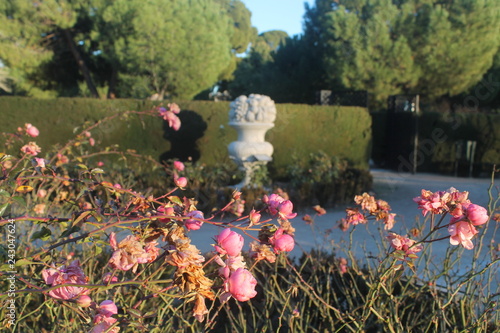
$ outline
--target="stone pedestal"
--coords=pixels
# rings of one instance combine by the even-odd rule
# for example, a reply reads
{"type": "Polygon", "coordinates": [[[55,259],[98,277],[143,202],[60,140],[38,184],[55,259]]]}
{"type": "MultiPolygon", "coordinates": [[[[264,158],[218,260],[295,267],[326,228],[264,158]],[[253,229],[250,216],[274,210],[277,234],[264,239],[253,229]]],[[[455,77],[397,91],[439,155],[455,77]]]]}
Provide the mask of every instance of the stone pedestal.
{"type": "Polygon", "coordinates": [[[241,188],[245,186],[251,186],[252,173],[257,169],[272,160],[273,147],[270,143],[265,141],[265,133],[274,126],[274,122],[276,111],[274,103],[269,97],[260,95],[250,95],[248,99],[246,96],[241,96],[231,103],[230,120],[229,125],[234,128],[238,133],[238,137],[237,141],[231,142],[228,147],[230,157],[238,164],[239,168],[245,172],[245,176],[242,182],[234,187],[241,188]]]}

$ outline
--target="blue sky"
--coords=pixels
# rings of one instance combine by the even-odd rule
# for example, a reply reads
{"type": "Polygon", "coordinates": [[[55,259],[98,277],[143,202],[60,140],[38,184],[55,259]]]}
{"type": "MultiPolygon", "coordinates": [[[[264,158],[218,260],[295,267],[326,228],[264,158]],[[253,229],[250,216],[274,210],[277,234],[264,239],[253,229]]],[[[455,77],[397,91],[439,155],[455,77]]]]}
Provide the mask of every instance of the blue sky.
{"type": "Polygon", "coordinates": [[[307,2],[311,7],[314,3],[314,0],[241,0],[252,13],[252,25],[258,29],[259,34],[266,31],[273,30],[284,30],[291,36],[303,33],[302,25],[304,12],[304,3],[307,2]]]}

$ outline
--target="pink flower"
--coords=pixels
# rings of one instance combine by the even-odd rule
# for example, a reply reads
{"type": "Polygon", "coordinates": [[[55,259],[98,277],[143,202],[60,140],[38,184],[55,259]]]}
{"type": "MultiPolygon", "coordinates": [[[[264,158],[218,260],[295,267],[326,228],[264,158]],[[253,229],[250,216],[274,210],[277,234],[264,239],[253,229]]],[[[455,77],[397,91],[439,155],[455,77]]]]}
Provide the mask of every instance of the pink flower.
{"type": "Polygon", "coordinates": [[[200,229],[203,224],[203,222],[204,216],[203,212],[196,210],[190,212],[186,214],[186,217],[191,217],[194,219],[188,219],[185,221],[185,225],[188,230],[196,230],[200,229]]]}
{"type": "Polygon", "coordinates": [[[44,189],[39,189],[37,193],[37,195],[39,198],[43,198],[47,195],[47,191],[44,189]]]}
{"type": "Polygon", "coordinates": [[[185,169],[185,165],[180,161],[174,161],[173,165],[175,169],[179,171],[183,171],[185,169]]]}
{"type": "Polygon", "coordinates": [[[109,300],[104,300],[106,301],[101,302],[97,310],[99,313],[107,317],[110,317],[118,313],[118,309],[116,305],[113,301],[109,300]]]}
{"type": "Polygon", "coordinates": [[[451,224],[448,228],[448,232],[450,233],[450,244],[455,245],[461,244],[465,248],[470,250],[474,247],[471,240],[478,232],[470,222],[466,221],[462,221],[451,224]]]}
{"type": "Polygon", "coordinates": [[[426,216],[427,213],[430,212],[434,214],[441,214],[446,208],[446,203],[452,198],[448,192],[438,192],[434,193],[430,191],[422,189],[421,192],[421,196],[412,200],[418,204],[418,208],[422,209],[423,216],[426,216]]]}
{"type": "Polygon", "coordinates": [[[177,115],[172,111],[161,107],[157,109],[161,117],[168,123],[169,127],[170,127],[176,131],[179,130],[180,126],[181,126],[181,122],[177,115]]]}
{"type": "Polygon", "coordinates": [[[153,254],[152,252],[148,253],[144,248],[142,243],[135,237],[131,235],[128,236],[117,245],[116,235],[113,231],[110,235],[110,244],[114,251],[108,263],[112,268],[126,271],[131,269],[135,273],[139,263],[147,263],[152,261],[153,254]]]}
{"type": "Polygon", "coordinates": [[[92,147],[93,146],[95,145],[95,139],[91,137],[90,139],[89,137],[89,143],[92,147]]]}
{"type": "Polygon", "coordinates": [[[186,187],[188,180],[187,182],[187,178],[183,177],[178,177],[180,178],[174,178],[174,182],[177,187],[182,188],[186,187]]]}
{"type": "Polygon", "coordinates": [[[407,256],[411,254],[414,254],[421,251],[423,247],[421,246],[423,245],[414,245],[415,241],[406,237],[393,233],[389,233],[388,237],[386,238],[390,241],[390,245],[396,250],[402,251],[405,252],[406,257],[407,256]]]}
{"type": "Polygon", "coordinates": [[[276,194],[271,194],[270,196],[264,195],[263,199],[264,203],[267,203],[269,212],[273,215],[278,215],[283,218],[288,219],[294,218],[298,214],[292,213],[293,209],[293,204],[290,200],[286,200],[282,197],[276,194]]]}
{"type": "Polygon", "coordinates": [[[111,283],[118,282],[118,278],[117,276],[113,276],[112,273],[108,272],[103,275],[102,280],[105,283],[111,283]]]}
{"type": "Polygon", "coordinates": [[[487,211],[484,207],[474,204],[470,204],[466,209],[465,214],[467,218],[475,226],[484,224],[485,223],[489,220],[488,212],[487,211]]]}
{"type": "Polygon", "coordinates": [[[264,195],[262,201],[268,205],[268,209],[271,214],[273,215],[277,215],[278,213],[277,207],[278,207],[280,203],[281,203],[286,200],[285,199],[278,195],[273,193],[270,196],[264,195]]]}
{"type": "Polygon", "coordinates": [[[233,231],[229,228],[226,228],[221,231],[219,235],[217,235],[215,239],[218,243],[215,247],[220,254],[224,254],[226,253],[230,256],[238,256],[243,248],[244,242],[243,237],[239,234],[233,231]]]}
{"type": "Polygon", "coordinates": [[[347,224],[356,225],[360,223],[365,224],[363,223],[367,223],[365,216],[361,213],[359,212],[357,208],[349,208],[347,209],[346,210],[346,218],[345,220],[347,224]]]}
{"type": "Polygon", "coordinates": [[[158,257],[160,249],[156,246],[158,246],[158,242],[156,240],[151,242],[146,243],[146,245],[144,248],[145,252],[151,257],[149,257],[147,262],[149,263],[154,261],[158,257]]]}
{"type": "Polygon", "coordinates": [[[293,250],[295,244],[294,239],[293,237],[287,234],[285,234],[283,229],[282,228],[278,228],[275,233],[269,240],[270,244],[272,245],[276,253],[280,251],[287,252],[289,252],[293,250]]]}
{"type": "Polygon", "coordinates": [[[253,209],[251,210],[249,214],[249,219],[252,225],[255,225],[259,223],[261,216],[262,215],[253,209]]]}
{"type": "Polygon", "coordinates": [[[23,146],[20,150],[25,154],[28,154],[33,156],[37,156],[40,151],[41,153],[41,148],[34,142],[29,142],[28,144],[23,146]]]}
{"type": "Polygon", "coordinates": [[[104,166],[104,162],[100,161],[97,163],[98,168],[99,167],[100,167],[104,166]]]}
{"type": "Polygon", "coordinates": [[[35,167],[45,168],[46,164],[45,166],[45,159],[41,158],[34,158],[36,163],[36,166],[35,167]]]}
{"type": "MultiPolygon", "coordinates": [[[[78,260],[74,260],[69,266],[64,265],[56,269],[53,268],[42,270],[42,276],[46,284],[53,286],[65,284],[87,284],[87,278],[81,268],[78,260]]],[[[49,295],[54,298],[66,300],[74,299],[81,295],[85,295],[90,292],[86,287],[66,286],[49,291],[49,295]]]]}
{"type": "Polygon", "coordinates": [[[245,209],[245,200],[239,199],[238,199],[234,201],[234,202],[231,206],[231,213],[238,217],[241,217],[245,209]]]}
{"type": "Polygon", "coordinates": [[[228,287],[229,291],[233,297],[237,300],[242,302],[247,301],[252,298],[256,296],[255,286],[257,285],[257,281],[249,271],[243,268],[239,268],[234,272],[232,273],[228,280],[228,287]]]}
{"type": "Polygon", "coordinates": [[[77,301],[76,301],[79,306],[84,308],[88,307],[92,304],[92,300],[89,296],[85,295],[81,295],[83,296],[78,297],[77,301]]]}
{"type": "Polygon", "coordinates": [[[284,201],[278,205],[277,209],[279,213],[279,216],[286,219],[291,219],[296,217],[297,215],[297,213],[293,213],[293,204],[290,200],[286,200],[284,201]]]}
{"type": "Polygon", "coordinates": [[[117,333],[120,331],[120,327],[114,327],[113,329],[109,330],[110,327],[117,322],[117,319],[112,317],[107,317],[99,314],[95,316],[94,321],[94,325],[95,325],[89,333],[105,333],[103,332],[112,333],[117,333]]]}
{"type": "MultiPolygon", "coordinates": [[[[169,216],[173,216],[175,211],[173,207],[164,206],[160,206],[157,210],[160,214],[169,216]]],[[[169,221],[172,219],[168,218],[161,218],[157,220],[160,222],[163,223],[171,222],[169,221]]]]}
{"type": "Polygon", "coordinates": [[[169,110],[175,114],[181,113],[179,112],[181,111],[179,106],[175,103],[170,103],[166,106],[168,106],[169,110]]]}
{"type": "Polygon", "coordinates": [[[39,134],[39,130],[34,126],[26,122],[25,127],[26,134],[32,137],[37,137],[39,134]]]}
{"type": "Polygon", "coordinates": [[[89,131],[85,131],[84,133],[85,137],[90,138],[91,137],[91,133],[89,131]]]}
{"type": "Polygon", "coordinates": [[[342,257],[340,258],[339,259],[339,267],[341,274],[343,274],[347,273],[348,268],[347,263],[348,265],[347,259],[346,259],[342,257]]]}

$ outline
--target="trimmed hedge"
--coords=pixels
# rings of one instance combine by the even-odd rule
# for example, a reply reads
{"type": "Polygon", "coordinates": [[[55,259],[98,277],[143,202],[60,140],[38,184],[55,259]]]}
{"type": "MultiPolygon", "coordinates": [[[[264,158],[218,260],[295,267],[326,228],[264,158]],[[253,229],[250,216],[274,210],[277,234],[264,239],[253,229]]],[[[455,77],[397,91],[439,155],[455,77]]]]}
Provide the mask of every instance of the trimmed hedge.
{"type": "MultiPolygon", "coordinates": [[[[418,120],[419,136],[418,171],[431,172],[437,171],[442,173],[453,174],[455,170],[455,163],[458,162],[458,176],[464,176],[468,175],[468,166],[466,161],[457,159],[457,142],[464,141],[477,141],[474,159],[474,176],[484,175],[488,177],[491,173],[493,164],[500,164],[500,114],[472,113],[457,113],[425,112],[420,114],[418,120]]],[[[391,156],[400,156],[409,163],[412,158],[408,155],[413,149],[410,141],[403,143],[406,147],[393,148],[399,146],[387,139],[391,136],[387,132],[392,130],[388,124],[389,116],[388,112],[372,113],[374,146],[378,147],[373,151],[373,158],[376,163],[382,166],[388,166],[392,168],[401,168],[401,160],[391,160],[391,156]],[[391,155],[391,150],[399,150],[391,155]]],[[[402,170],[408,171],[408,164],[402,170]]]]}
{"type": "MultiPolygon", "coordinates": [[[[113,120],[93,131],[93,137],[103,145],[119,144],[122,150],[131,149],[158,159],[174,157],[185,160],[190,156],[196,161],[210,165],[230,161],[226,146],[237,138],[237,132],[228,125],[229,102],[193,101],[178,101],[182,111],[179,115],[182,122],[181,129],[177,132],[172,131],[159,118],[131,116],[129,120],[113,120]]],[[[293,104],[277,104],[277,116],[274,128],[267,133],[266,140],[274,145],[273,161],[270,165],[273,177],[283,177],[287,166],[292,160],[292,155],[308,157],[311,152],[321,151],[348,161],[350,166],[367,170],[371,146],[371,119],[366,109],[358,107],[316,106],[293,104]]],[[[140,100],[103,100],[76,98],[38,99],[18,97],[0,97],[0,111],[2,118],[0,125],[0,132],[13,132],[25,123],[31,123],[40,129],[41,134],[36,140],[39,145],[43,147],[64,143],[73,136],[74,128],[82,125],[84,121],[93,123],[110,115],[128,110],[148,110],[159,103],[140,100]]]]}

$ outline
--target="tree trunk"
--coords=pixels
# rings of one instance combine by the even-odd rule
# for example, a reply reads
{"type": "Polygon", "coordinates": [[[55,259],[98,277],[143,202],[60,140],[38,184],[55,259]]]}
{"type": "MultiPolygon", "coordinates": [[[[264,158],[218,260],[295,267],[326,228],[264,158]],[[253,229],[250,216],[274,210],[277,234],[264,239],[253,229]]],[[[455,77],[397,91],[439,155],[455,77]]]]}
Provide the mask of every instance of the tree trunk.
{"type": "Polygon", "coordinates": [[[69,29],[63,29],[64,38],[65,37],[71,52],[73,55],[75,60],[78,65],[81,72],[84,78],[88,88],[90,92],[94,98],[99,98],[99,95],[91,77],[90,72],[87,67],[77,48],[69,29]]]}

